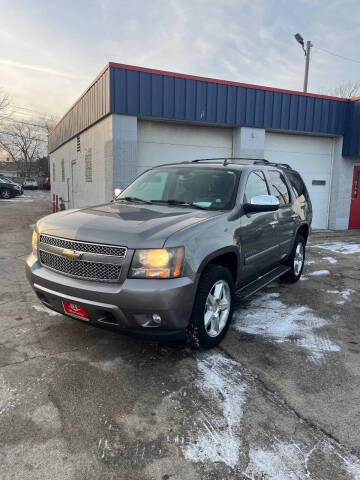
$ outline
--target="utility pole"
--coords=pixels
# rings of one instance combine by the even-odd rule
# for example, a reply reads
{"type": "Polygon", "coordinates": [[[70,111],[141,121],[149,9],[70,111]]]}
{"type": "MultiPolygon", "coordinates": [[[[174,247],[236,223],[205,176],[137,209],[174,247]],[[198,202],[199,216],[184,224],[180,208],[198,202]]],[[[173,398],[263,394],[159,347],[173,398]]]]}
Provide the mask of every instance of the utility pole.
{"type": "Polygon", "coordinates": [[[304,82],[303,91],[306,92],[307,92],[308,82],[309,66],[310,60],[310,54],[312,45],[311,41],[307,41],[306,43],[305,58],[305,65],[304,82]]]}
{"type": "Polygon", "coordinates": [[[310,42],[312,41],[307,41],[306,44],[306,49],[305,47],[305,43],[303,37],[298,33],[294,35],[297,42],[301,45],[304,52],[305,58],[305,70],[304,75],[303,92],[307,92],[308,83],[309,67],[310,60],[311,48],[314,45],[310,42]]]}

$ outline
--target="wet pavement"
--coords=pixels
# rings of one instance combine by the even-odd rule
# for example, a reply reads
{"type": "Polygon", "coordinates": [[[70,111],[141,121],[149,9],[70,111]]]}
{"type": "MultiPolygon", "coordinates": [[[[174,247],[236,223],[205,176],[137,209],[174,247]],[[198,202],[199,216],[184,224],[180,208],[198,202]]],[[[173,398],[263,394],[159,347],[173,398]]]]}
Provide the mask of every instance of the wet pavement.
{"type": "Polygon", "coordinates": [[[220,347],[211,351],[195,352],[179,344],[160,344],[131,338],[59,315],[42,307],[27,283],[24,273],[24,261],[30,249],[32,228],[36,220],[51,211],[49,192],[33,191],[21,198],[0,202],[0,479],[4,479],[145,480],[250,479],[258,480],[329,479],[360,479],[360,341],[358,308],[360,297],[360,232],[315,232],[311,237],[303,279],[296,284],[276,282],[236,309],[231,329],[220,347]]]}

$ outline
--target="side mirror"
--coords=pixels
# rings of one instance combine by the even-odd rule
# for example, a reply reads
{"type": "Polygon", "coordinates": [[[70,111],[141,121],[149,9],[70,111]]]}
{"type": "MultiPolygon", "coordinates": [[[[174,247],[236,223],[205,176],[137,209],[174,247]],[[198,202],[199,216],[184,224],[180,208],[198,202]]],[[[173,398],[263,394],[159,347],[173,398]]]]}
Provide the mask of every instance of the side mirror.
{"type": "Polygon", "coordinates": [[[120,194],[122,190],[119,188],[115,188],[113,192],[113,199],[115,200],[120,194]]]}
{"type": "Polygon", "coordinates": [[[252,197],[250,203],[244,204],[244,208],[246,213],[257,212],[262,212],[275,211],[279,209],[279,202],[278,198],[272,195],[261,195],[252,197]]]}

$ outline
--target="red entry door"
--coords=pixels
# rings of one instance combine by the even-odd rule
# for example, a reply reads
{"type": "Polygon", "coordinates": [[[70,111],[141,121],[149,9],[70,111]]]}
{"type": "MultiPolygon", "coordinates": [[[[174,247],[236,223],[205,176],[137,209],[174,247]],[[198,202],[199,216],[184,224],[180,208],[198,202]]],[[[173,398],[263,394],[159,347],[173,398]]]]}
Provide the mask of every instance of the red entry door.
{"type": "Polygon", "coordinates": [[[360,229],[360,166],[354,166],[354,170],[351,201],[350,211],[349,224],[349,229],[360,229]]]}

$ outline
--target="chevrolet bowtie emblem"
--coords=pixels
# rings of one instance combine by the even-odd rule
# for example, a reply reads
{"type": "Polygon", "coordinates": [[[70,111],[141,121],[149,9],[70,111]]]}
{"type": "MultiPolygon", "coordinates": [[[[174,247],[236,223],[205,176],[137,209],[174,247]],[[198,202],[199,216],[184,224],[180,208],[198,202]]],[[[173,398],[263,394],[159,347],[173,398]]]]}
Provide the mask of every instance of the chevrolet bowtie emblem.
{"type": "Polygon", "coordinates": [[[78,259],[81,257],[81,253],[79,253],[73,250],[65,250],[60,254],[70,260],[73,260],[78,259]]]}

